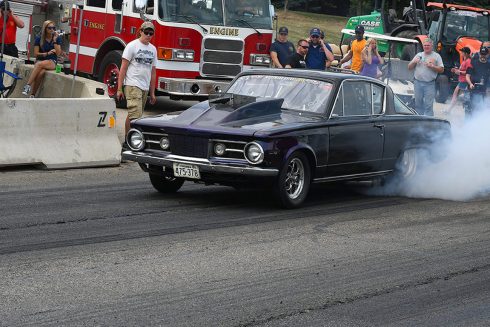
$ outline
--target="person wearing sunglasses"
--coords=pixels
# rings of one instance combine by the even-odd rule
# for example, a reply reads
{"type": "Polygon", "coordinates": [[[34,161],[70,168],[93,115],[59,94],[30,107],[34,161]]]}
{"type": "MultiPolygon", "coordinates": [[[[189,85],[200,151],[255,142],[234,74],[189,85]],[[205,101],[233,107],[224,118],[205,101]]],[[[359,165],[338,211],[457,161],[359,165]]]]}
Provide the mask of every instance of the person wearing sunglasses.
{"type": "Polygon", "coordinates": [[[308,41],[304,39],[300,39],[297,44],[296,53],[292,55],[289,59],[288,64],[286,64],[285,68],[297,68],[302,69],[306,68],[306,56],[309,50],[309,45],[308,41]]]}
{"type": "Polygon", "coordinates": [[[48,20],[43,23],[41,35],[35,38],[34,47],[34,54],[37,60],[26,84],[23,89],[22,94],[26,96],[34,97],[45,75],[46,71],[56,69],[57,58],[61,53],[61,38],[56,31],[56,27],[53,21],[48,20]]]}
{"type": "Polygon", "coordinates": [[[154,24],[146,20],[141,26],[138,32],[138,38],[128,43],[123,52],[121,66],[118,78],[118,87],[116,96],[119,101],[126,99],[128,112],[125,124],[126,135],[130,128],[130,121],[137,119],[142,117],[144,108],[146,104],[148,93],[150,94],[150,103],[153,104],[156,102],[155,90],[157,53],[156,47],[150,43],[154,35],[155,29],[154,24]]]}
{"type": "Polygon", "coordinates": [[[331,47],[326,43],[321,38],[322,31],[318,28],[313,28],[310,32],[308,53],[306,57],[306,67],[309,69],[314,69],[325,70],[330,64],[334,59],[333,53],[331,47]]]}
{"type": "Polygon", "coordinates": [[[18,50],[16,46],[16,36],[17,28],[24,28],[24,23],[18,16],[14,14],[8,2],[0,1],[0,52],[2,48],[2,39],[4,38],[3,50],[3,54],[8,55],[14,57],[18,57],[18,50]],[[5,28],[5,36],[2,35],[5,28]],[[6,16],[6,24],[4,27],[5,18],[6,16]]]}
{"type": "Polygon", "coordinates": [[[272,43],[270,49],[270,53],[273,64],[274,67],[279,68],[283,68],[287,64],[289,59],[293,54],[295,49],[293,43],[288,41],[288,27],[280,27],[278,35],[276,41],[272,43]]]}

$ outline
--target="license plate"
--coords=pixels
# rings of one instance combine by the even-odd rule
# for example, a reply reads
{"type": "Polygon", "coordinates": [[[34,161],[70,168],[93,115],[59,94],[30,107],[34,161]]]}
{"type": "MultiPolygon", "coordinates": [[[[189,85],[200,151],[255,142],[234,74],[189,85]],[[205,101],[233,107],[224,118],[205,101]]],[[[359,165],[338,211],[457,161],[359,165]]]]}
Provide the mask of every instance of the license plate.
{"type": "Polygon", "coordinates": [[[178,163],[174,163],[173,165],[174,175],[175,177],[179,177],[196,179],[200,179],[200,175],[198,166],[189,164],[178,163]]]}

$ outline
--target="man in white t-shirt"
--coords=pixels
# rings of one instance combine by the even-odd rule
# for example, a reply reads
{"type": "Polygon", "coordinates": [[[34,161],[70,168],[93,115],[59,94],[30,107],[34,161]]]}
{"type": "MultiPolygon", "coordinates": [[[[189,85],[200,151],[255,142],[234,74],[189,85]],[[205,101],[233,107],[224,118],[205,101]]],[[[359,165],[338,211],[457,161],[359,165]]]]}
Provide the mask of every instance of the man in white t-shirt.
{"type": "Polygon", "coordinates": [[[130,121],[141,117],[144,109],[149,91],[151,105],[156,102],[155,90],[157,53],[156,47],[150,43],[150,41],[155,31],[154,25],[148,21],[143,23],[138,31],[139,35],[138,39],[134,40],[127,44],[123,52],[121,66],[118,80],[117,99],[120,100],[126,97],[127,103],[128,114],[125,125],[125,129],[126,135],[130,128],[130,121]]]}
{"type": "Polygon", "coordinates": [[[419,114],[424,115],[433,116],[433,105],[436,92],[435,85],[435,81],[438,75],[444,72],[444,65],[441,57],[438,53],[433,51],[433,44],[431,39],[427,38],[422,42],[424,51],[417,53],[408,65],[408,70],[414,70],[414,87],[415,109],[419,114]]]}

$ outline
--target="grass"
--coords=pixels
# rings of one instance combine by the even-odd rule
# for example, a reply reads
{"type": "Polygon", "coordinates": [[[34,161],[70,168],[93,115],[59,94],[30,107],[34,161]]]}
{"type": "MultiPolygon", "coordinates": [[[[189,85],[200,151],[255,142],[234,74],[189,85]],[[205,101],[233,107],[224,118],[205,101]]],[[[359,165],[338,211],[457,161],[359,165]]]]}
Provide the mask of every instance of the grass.
{"type": "Polygon", "coordinates": [[[283,26],[287,26],[289,31],[289,35],[288,39],[295,44],[299,39],[308,37],[310,29],[314,27],[317,27],[324,31],[325,35],[325,40],[329,43],[339,44],[341,36],[341,29],[345,27],[348,19],[347,17],[334,16],[328,15],[302,12],[292,11],[288,11],[284,13],[283,9],[276,9],[276,13],[278,17],[277,23],[278,27],[283,26]]]}

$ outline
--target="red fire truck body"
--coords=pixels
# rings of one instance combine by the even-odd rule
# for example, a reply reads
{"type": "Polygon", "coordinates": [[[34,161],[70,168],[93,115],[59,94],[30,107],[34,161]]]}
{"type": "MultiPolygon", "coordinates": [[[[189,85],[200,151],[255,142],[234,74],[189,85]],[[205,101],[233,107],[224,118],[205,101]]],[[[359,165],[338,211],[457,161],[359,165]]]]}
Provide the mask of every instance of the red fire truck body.
{"type": "Polygon", "coordinates": [[[77,72],[88,74],[107,84],[109,96],[113,96],[116,92],[118,73],[125,45],[136,38],[138,30],[144,19],[152,21],[155,27],[155,34],[150,42],[156,46],[158,54],[156,90],[175,98],[195,98],[208,96],[211,91],[226,87],[231,79],[243,70],[251,69],[258,66],[270,66],[269,50],[272,39],[272,21],[273,9],[269,0],[255,0],[247,1],[247,8],[238,13],[233,12],[237,7],[228,2],[241,0],[207,0],[203,1],[189,0],[152,0],[142,9],[136,10],[135,0],[84,0],[83,11],[81,6],[73,6],[69,52],[72,66],[77,62],[77,72]],[[188,1],[186,9],[199,9],[193,13],[184,14],[184,1],[188,1]]]}

